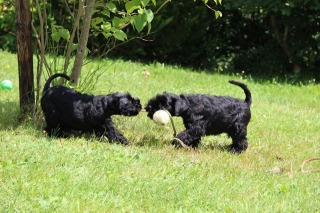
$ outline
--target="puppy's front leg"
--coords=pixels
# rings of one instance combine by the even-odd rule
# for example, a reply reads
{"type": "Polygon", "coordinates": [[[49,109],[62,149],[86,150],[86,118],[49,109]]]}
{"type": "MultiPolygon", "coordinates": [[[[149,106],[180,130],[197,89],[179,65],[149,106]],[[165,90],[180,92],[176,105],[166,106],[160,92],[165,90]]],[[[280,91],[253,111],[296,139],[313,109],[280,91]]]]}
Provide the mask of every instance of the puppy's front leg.
{"type": "Polygon", "coordinates": [[[115,128],[111,119],[112,118],[108,119],[107,118],[105,125],[102,126],[103,130],[102,134],[106,136],[108,139],[108,140],[120,143],[125,145],[129,145],[129,143],[127,139],[117,130],[115,128]]]}
{"type": "Polygon", "coordinates": [[[181,132],[175,137],[179,139],[180,140],[174,139],[172,142],[172,144],[179,147],[184,146],[180,143],[182,142],[186,145],[188,146],[197,147],[200,142],[201,138],[204,134],[204,133],[203,129],[199,128],[190,128],[192,129],[187,129],[181,132]]]}

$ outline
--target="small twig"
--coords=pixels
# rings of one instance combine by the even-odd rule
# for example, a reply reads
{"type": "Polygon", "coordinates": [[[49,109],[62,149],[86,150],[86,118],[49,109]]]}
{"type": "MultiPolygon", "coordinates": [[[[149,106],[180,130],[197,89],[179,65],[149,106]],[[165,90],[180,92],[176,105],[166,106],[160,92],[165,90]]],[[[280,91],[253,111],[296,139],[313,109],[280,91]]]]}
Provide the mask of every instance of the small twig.
{"type": "Polygon", "coordinates": [[[164,2],[157,10],[157,11],[154,12],[154,15],[158,13],[165,5],[171,1],[172,0],[168,0],[164,2]]]}
{"type": "Polygon", "coordinates": [[[174,123],[171,115],[169,111],[165,110],[162,111],[165,111],[167,113],[170,119],[174,133],[173,136],[176,137],[176,131],[174,123]]]}
{"type": "Polygon", "coordinates": [[[174,132],[173,137],[174,135],[174,140],[178,141],[179,143],[183,148],[189,149],[191,148],[187,146],[183,141],[176,137],[177,133],[176,135],[176,129],[174,123],[174,122],[170,113],[171,112],[169,112],[166,110],[164,110],[169,116],[172,126],[174,132]]]}
{"type": "Polygon", "coordinates": [[[190,147],[186,145],[183,141],[176,137],[173,139],[179,142],[179,143],[183,148],[190,149],[190,147]]]}
{"type": "Polygon", "coordinates": [[[301,170],[301,172],[320,172],[320,170],[307,170],[309,171],[304,170],[304,167],[306,163],[311,161],[320,160],[320,158],[312,158],[305,160],[302,164],[300,168],[301,170]]]}
{"type": "Polygon", "coordinates": [[[206,7],[214,12],[216,11],[216,10],[209,6],[210,5],[205,4],[206,7]]]}
{"type": "Polygon", "coordinates": [[[290,165],[290,171],[289,175],[292,179],[293,175],[293,163],[291,160],[290,165]]]}

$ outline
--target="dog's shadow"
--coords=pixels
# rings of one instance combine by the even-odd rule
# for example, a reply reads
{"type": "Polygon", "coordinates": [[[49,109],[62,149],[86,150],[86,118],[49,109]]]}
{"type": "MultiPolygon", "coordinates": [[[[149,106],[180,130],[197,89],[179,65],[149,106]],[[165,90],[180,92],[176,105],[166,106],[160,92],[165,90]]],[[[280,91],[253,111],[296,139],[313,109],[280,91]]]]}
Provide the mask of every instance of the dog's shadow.
{"type": "Polygon", "coordinates": [[[230,150],[231,148],[231,144],[232,140],[225,134],[221,134],[223,135],[213,136],[203,137],[198,147],[198,148],[206,150],[218,150],[222,152],[226,152],[230,150]]]}
{"type": "Polygon", "coordinates": [[[217,150],[222,152],[226,152],[230,151],[231,147],[231,145],[229,144],[223,144],[212,143],[208,144],[200,144],[198,148],[206,150],[217,150]]]}
{"type": "MultiPolygon", "coordinates": [[[[43,130],[41,134],[38,135],[41,137],[47,137],[53,139],[62,139],[60,138],[67,139],[83,139],[89,142],[93,142],[112,143],[116,143],[116,142],[108,140],[104,135],[98,135],[93,132],[92,133],[79,131],[73,130],[66,131],[62,131],[62,134],[58,136],[54,131],[52,135],[52,136],[49,137],[45,131],[43,130]]],[[[42,128],[38,128],[40,129],[44,129],[42,125],[42,128]]],[[[59,130],[55,131],[58,132],[58,131],[59,130]]]]}
{"type": "MultiPolygon", "coordinates": [[[[217,136],[213,137],[204,137],[203,139],[198,146],[199,147],[191,147],[187,149],[194,150],[215,150],[223,152],[227,152],[230,150],[231,146],[231,141],[228,137],[222,136],[217,136]]],[[[142,138],[134,143],[135,147],[136,146],[144,147],[142,146],[151,147],[166,147],[170,146],[177,149],[177,150],[181,149],[185,149],[182,147],[178,147],[173,145],[172,142],[174,138],[170,139],[166,138],[159,138],[154,135],[150,134],[145,134],[142,138]]]]}

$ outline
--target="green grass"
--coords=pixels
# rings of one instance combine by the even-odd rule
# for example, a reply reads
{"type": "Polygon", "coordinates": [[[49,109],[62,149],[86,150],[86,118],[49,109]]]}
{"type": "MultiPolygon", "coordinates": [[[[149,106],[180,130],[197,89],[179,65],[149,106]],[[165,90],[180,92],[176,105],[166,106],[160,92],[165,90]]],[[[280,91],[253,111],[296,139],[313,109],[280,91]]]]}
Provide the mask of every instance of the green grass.
{"type": "MultiPolygon", "coordinates": [[[[19,96],[17,62],[16,55],[0,52],[0,80],[9,79],[15,84],[11,92],[0,91],[0,212],[264,212],[320,212],[320,172],[301,173],[300,166],[304,160],[314,157],[320,157],[320,85],[312,84],[301,86],[294,86],[287,84],[270,83],[248,78],[240,74],[232,76],[197,72],[157,63],[146,65],[133,62],[117,61],[98,61],[83,67],[83,73],[88,73],[99,64],[107,68],[92,93],[97,94],[104,94],[115,91],[128,92],[140,98],[143,105],[153,96],[164,91],[179,93],[204,93],[218,95],[227,95],[244,99],[244,95],[241,89],[228,83],[228,79],[243,80],[248,86],[253,94],[252,119],[248,128],[249,149],[241,155],[231,155],[223,148],[232,141],[225,135],[203,137],[201,146],[195,150],[175,149],[170,145],[173,130],[157,126],[142,112],[136,117],[129,117],[114,116],[115,124],[133,144],[129,147],[105,142],[89,135],[64,139],[48,138],[41,132],[45,124],[42,117],[35,122],[31,119],[21,123],[17,119],[19,112],[19,96]],[[281,167],[284,171],[280,173],[267,172],[275,167],[281,167]],[[146,77],[141,73],[146,68],[150,73],[150,78],[146,77]]],[[[320,161],[312,161],[306,165],[306,169],[319,170],[320,161]]],[[[173,118],[178,132],[184,129],[180,118],[173,118]]]]}

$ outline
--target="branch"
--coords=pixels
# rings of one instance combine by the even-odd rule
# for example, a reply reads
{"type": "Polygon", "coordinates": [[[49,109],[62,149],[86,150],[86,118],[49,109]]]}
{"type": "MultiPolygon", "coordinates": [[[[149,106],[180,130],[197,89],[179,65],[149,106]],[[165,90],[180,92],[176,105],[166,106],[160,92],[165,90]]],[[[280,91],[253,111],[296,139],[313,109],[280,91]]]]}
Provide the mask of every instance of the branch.
{"type": "MultiPolygon", "coordinates": [[[[36,40],[40,48],[41,59],[41,63],[43,62],[44,66],[45,64],[46,69],[50,71],[51,70],[49,65],[45,57],[44,52],[44,47],[47,45],[44,42],[43,22],[43,20],[44,20],[40,12],[38,12],[38,14],[40,22],[40,38],[39,40],[39,35],[35,28],[33,24],[31,25],[34,32],[36,36],[36,40]]],[[[36,0],[36,4],[39,9],[38,11],[40,11],[39,1],[37,0],[36,0]]]]}
{"type": "Polygon", "coordinates": [[[79,3],[78,11],[77,16],[74,22],[75,24],[72,30],[68,44],[66,55],[66,57],[64,65],[64,72],[66,75],[72,51],[72,47],[76,31],[79,27],[79,22],[81,17],[83,13],[84,4],[83,0],[81,0],[79,3]]]}
{"type": "Polygon", "coordinates": [[[154,12],[154,15],[158,13],[165,5],[171,1],[172,0],[168,0],[164,2],[157,10],[157,11],[154,12]]]}
{"type": "Polygon", "coordinates": [[[208,8],[214,12],[217,11],[208,5],[204,3],[206,6],[208,8]]]}
{"type": "Polygon", "coordinates": [[[287,42],[287,41],[288,32],[289,28],[287,24],[285,28],[285,32],[282,40],[280,34],[279,29],[276,25],[276,22],[275,15],[272,15],[270,16],[271,20],[271,25],[273,29],[276,39],[278,43],[283,49],[291,61],[292,59],[292,55],[289,49],[287,42]]]}
{"type": "Polygon", "coordinates": [[[93,11],[95,0],[87,0],[87,4],[85,7],[85,13],[83,21],[83,25],[80,36],[79,45],[77,51],[76,57],[74,63],[74,64],[70,78],[71,83],[77,85],[80,77],[81,69],[84,56],[86,50],[89,33],[90,29],[91,19],[93,11]]]}
{"type": "MultiPolygon", "coordinates": [[[[70,15],[73,19],[74,21],[75,19],[75,18],[69,7],[67,0],[64,0],[66,8],[70,15]]],[[[79,3],[79,7],[82,3],[83,5],[83,1],[80,1],[79,3]]]]}
{"type": "Polygon", "coordinates": [[[286,23],[283,37],[283,42],[287,42],[287,40],[289,29],[289,25],[287,24],[286,23]]]}

